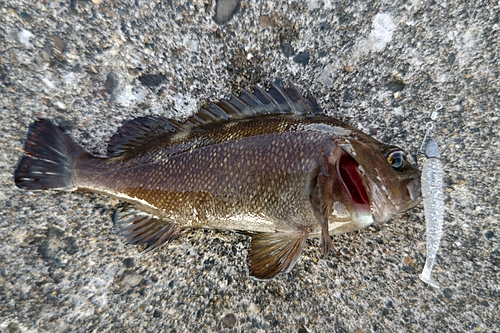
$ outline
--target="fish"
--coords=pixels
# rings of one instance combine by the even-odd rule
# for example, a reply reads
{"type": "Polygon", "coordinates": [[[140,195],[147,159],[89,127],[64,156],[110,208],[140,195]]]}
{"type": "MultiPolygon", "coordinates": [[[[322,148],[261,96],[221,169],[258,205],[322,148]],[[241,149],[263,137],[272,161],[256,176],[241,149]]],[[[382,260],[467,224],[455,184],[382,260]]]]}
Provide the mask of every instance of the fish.
{"type": "Polygon", "coordinates": [[[106,157],[89,154],[49,119],[37,119],[29,128],[24,151],[14,175],[15,186],[27,190],[91,191],[118,199],[122,202],[113,213],[112,220],[117,231],[130,244],[137,245],[141,251],[150,251],[175,239],[191,228],[208,228],[240,232],[251,237],[248,257],[249,274],[255,278],[265,280],[291,271],[298,260],[308,238],[319,238],[322,253],[326,256],[332,247],[333,236],[389,221],[393,217],[412,208],[420,202],[420,171],[409,162],[403,150],[395,146],[382,143],[341,121],[326,115],[310,91],[303,94],[290,82],[285,85],[270,83],[268,89],[256,86],[228,98],[205,105],[194,115],[184,120],[176,120],[154,115],[126,121],[109,140],[106,157]]]}

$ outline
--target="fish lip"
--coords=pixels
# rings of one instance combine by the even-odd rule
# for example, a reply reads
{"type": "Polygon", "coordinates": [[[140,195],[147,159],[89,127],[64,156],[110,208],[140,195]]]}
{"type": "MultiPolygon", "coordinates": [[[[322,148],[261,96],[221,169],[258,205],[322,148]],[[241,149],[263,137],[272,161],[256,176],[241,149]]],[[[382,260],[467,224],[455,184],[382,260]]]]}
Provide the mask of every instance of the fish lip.
{"type": "Polygon", "coordinates": [[[417,203],[417,205],[420,200],[421,196],[421,187],[420,180],[417,176],[408,182],[406,186],[407,191],[409,196],[412,201],[417,203]]]}

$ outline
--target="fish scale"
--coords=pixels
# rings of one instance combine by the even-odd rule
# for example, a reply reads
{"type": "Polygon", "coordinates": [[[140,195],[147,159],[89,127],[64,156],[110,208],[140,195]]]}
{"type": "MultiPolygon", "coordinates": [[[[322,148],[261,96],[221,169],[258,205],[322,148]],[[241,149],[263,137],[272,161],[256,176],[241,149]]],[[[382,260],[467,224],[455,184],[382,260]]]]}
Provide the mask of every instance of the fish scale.
{"type": "MultiPolygon", "coordinates": [[[[104,159],[90,159],[83,162],[75,168],[74,187],[112,194],[117,197],[137,198],[149,204],[140,208],[158,216],[168,219],[176,218],[178,223],[187,223],[181,220],[192,220],[192,213],[186,210],[185,206],[195,207],[200,216],[210,216],[211,220],[202,217],[197,221],[190,221],[195,225],[224,228],[224,220],[233,216],[251,213],[273,220],[277,224],[285,222],[280,228],[286,231],[297,217],[289,216],[287,207],[294,207],[309,200],[308,183],[308,172],[322,161],[314,159],[314,154],[324,147],[333,143],[331,137],[314,133],[305,133],[301,135],[272,133],[258,138],[252,137],[201,147],[171,156],[165,162],[152,160],[131,168],[121,167],[130,157],[115,160],[112,164],[104,159]],[[283,152],[286,148],[293,158],[285,159],[283,152]],[[101,164],[105,164],[106,172],[100,171],[105,168],[101,164]],[[231,155],[230,159],[226,158],[227,154],[231,155]],[[156,207],[151,210],[148,206],[156,207]]],[[[317,224],[310,211],[308,220],[299,222],[313,229],[317,224]]],[[[148,153],[142,152],[143,158],[148,153]]],[[[241,225],[242,229],[250,226],[241,225]]]]}
{"type": "Polygon", "coordinates": [[[113,213],[113,223],[128,243],[139,245],[149,251],[176,238],[187,228],[208,228],[232,230],[252,234],[249,256],[250,274],[258,278],[267,279],[291,270],[297,261],[308,237],[321,237],[321,250],[326,254],[332,246],[331,235],[357,230],[375,223],[381,223],[419,203],[420,172],[408,163],[399,148],[383,144],[342,122],[323,114],[314,97],[309,93],[304,96],[290,83],[287,89],[271,84],[268,92],[256,86],[253,93],[243,90],[241,96],[210,104],[185,121],[178,121],[156,116],[138,118],[126,122],[110,140],[107,157],[97,157],[87,153],[50,121],[41,119],[31,125],[25,147],[25,153],[15,173],[16,186],[30,190],[53,189],[91,191],[117,198],[124,201],[113,213]]]}

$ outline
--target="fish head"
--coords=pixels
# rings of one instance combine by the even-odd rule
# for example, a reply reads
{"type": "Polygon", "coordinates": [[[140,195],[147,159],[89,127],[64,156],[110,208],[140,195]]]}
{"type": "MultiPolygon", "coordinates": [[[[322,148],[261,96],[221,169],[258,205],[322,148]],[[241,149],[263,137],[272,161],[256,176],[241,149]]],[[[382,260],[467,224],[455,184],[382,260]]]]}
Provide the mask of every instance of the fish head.
{"type": "Polygon", "coordinates": [[[353,219],[357,219],[357,223],[364,226],[374,223],[378,224],[386,222],[394,216],[415,206],[421,201],[420,188],[420,171],[409,162],[404,153],[400,148],[383,144],[372,138],[361,133],[355,135],[338,139],[336,150],[336,170],[340,185],[343,187],[340,198],[346,205],[353,219]]]}

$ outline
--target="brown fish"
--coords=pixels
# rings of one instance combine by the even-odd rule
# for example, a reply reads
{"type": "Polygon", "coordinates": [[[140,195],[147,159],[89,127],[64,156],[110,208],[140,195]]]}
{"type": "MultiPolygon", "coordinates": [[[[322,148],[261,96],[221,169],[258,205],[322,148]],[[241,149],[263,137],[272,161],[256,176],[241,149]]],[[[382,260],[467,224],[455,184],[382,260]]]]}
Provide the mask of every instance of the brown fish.
{"type": "Polygon", "coordinates": [[[418,204],[420,191],[420,172],[406,161],[404,153],[398,148],[383,144],[342,122],[325,115],[309,92],[304,98],[291,83],[287,89],[271,83],[269,92],[255,86],[253,93],[243,90],[240,96],[208,105],[184,122],[154,116],[139,118],[126,122],[110,140],[107,157],[96,157],[86,152],[49,120],[39,120],[31,125],[25,147],[25,154],[15,172],[15,182],[18,187],[30,190],[46,190],[50,189],[91,191],[108,195],[127,202],[114,212],[113,221],[129,243],[143,246],[148,251],[174,239],[186,228],[208,228],[236,230],[252,235],[249,259],[251,275],[265,280],[293,268],[308,237],[321,237],[322,252],[326,254],[332,246],[331,235],[360,229],[375,223],[382,223],[418,204]]]}

